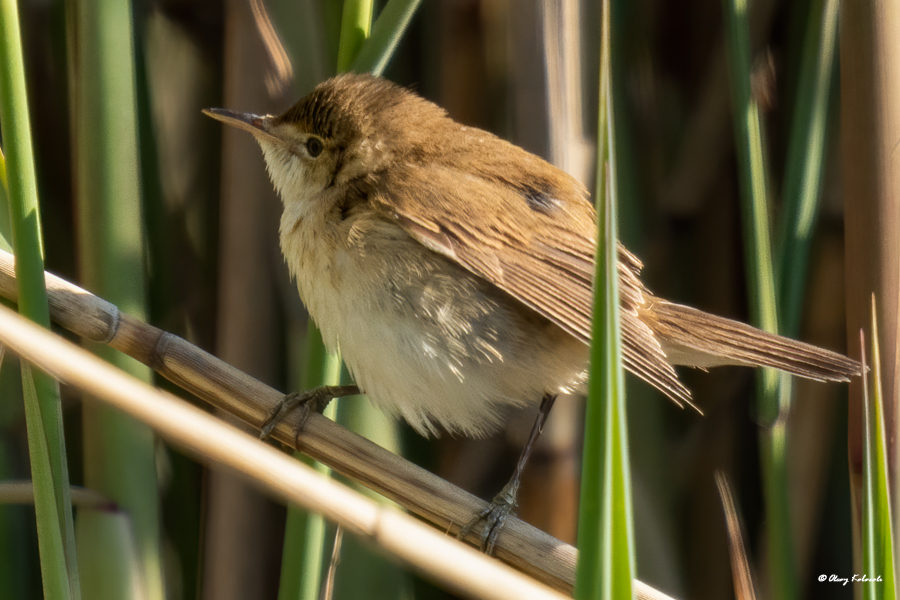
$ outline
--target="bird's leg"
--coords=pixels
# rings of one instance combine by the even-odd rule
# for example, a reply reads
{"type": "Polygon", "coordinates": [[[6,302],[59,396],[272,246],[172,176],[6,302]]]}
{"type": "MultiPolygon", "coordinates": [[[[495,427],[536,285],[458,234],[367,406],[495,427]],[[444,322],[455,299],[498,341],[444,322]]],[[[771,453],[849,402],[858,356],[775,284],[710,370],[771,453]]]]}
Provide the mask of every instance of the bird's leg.
{"type": "Polygon", "coordinates": [[[260,439],[266,439],[282,419],[293,410],[299,407],[300,412],[300,419],[296,429],[296,434],[300,431],[312,412],[322,412],[334,398],[360,394],[360,390],[357,385],[345,385],[341,386],[323,386],[304,391],[287,394],[281,400],[270,412],[262,424],[260,435],[260,439]]]}
{"type": "Polygon", "coordinates": [[[463,539],[469,535],[477,524],[483,521],[484,525],[481,534],[481,549],[488,554],[492,554],[497,538],[505,523],[517,503],[517,497],[522,474],[535,444],[542,431],[544,425],[557,396],[549,394],[545,394],[528,439],[519,458],[514,472],[510,480],[494,498],[489,507],[477,515],[459,531],[458,538],[463,539]]]}

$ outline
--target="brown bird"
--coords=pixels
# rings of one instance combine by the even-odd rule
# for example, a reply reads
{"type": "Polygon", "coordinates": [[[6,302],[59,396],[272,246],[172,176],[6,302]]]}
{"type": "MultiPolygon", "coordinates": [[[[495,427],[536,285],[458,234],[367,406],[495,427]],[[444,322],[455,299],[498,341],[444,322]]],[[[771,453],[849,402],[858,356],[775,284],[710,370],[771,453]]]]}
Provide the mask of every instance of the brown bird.
{"type": "MultiPolygon", "coordinates": [[[[316,409],[332,397],[362,391],[380,408],[401,416],[424,435],[442,430],[474,436],[486,435],[504,422],[506,408],[530,405],[543,398],[539,417],[515,474],[487,512],[472,521],[466,530],[484,518],[483,544],[490,548],[514,504],[521,470],[557,393],[579,390],[585,381],[591,335],[596,228],[594,208],[585,186],[544,160],[487,132],[455,123],[442,108],[388,81],[368,75],[345,74],[326,81],[281,116],[260,116],[221,109],[209,109],[205,114],[252,133],[263,150],[269,174],[285,205],[280,226],[281,248],[305,304],[331,351],[339,350],[358,386],[332,387],[292,396],[264,430],[264,435],[296,402],[311,402],[316,409]]],[[[818,381],[845,381],[861,372],[860,364],[842,355],[655,297],[640,281],[641,262],[621,245],[618,249],[623,357],[626,368],[679,404],[691,403],[691,394],[678,379],[673,364],[707,368],[722,365],[766,366],[818,381]]]]}

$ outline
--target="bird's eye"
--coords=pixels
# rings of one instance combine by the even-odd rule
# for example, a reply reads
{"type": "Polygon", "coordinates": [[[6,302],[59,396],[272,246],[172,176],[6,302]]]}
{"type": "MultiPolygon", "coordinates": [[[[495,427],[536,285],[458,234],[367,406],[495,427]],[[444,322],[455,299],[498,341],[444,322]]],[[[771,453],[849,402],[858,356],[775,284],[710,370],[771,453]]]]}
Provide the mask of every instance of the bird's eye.
{"type": "Polygon", "coordinates": [[[308,153],[312,158],[316,158],[323,152],[324,148],[323,142],[319,139],[314,137],[310,137],[306,142],[305,146],[308,153]]]}

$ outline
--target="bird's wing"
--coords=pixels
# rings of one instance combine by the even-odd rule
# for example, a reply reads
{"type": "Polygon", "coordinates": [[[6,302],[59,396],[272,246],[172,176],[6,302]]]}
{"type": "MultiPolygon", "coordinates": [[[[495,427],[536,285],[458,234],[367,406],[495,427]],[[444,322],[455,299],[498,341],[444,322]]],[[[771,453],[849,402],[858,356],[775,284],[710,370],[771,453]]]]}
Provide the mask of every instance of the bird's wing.
{"type": "MultiPolygon", "coordinates": [[[[406,230],[416,240],[490,282],[588,345],[591,337],[595,241],[595,213],[582,187],[560,172],[512,183],[490,175],[431,163],[427,167],[411,164],[390,169],[378,190],[386,190],[369,196],[374,208],[406,230]]],[[[640,261],[619,245],[619,266],[624,366],[680,404],[690,402],[690,393],[680,382],[652,331],[639,319],[637,307],[644,302],[645,291],[639,281],[640,261]]]]}

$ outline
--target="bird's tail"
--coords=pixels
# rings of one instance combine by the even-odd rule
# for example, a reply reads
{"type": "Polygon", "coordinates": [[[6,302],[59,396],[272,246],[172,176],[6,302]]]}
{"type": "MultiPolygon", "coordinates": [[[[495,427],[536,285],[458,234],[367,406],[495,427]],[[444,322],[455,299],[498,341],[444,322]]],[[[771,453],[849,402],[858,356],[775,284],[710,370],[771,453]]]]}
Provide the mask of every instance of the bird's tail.
{"type": "Polygon", "coordinates": [[[863,371],[860,363],[837,353],[760,330],[751,326],[685,306],[659,300],[641,308],[647,313],[640,317],[656,334],[669,361],[675,364],[704,368],[730,364],[750,366],[772,367],[799,376],[819,381],[848,381],[851,376],[860,375],[863,371]]]}

